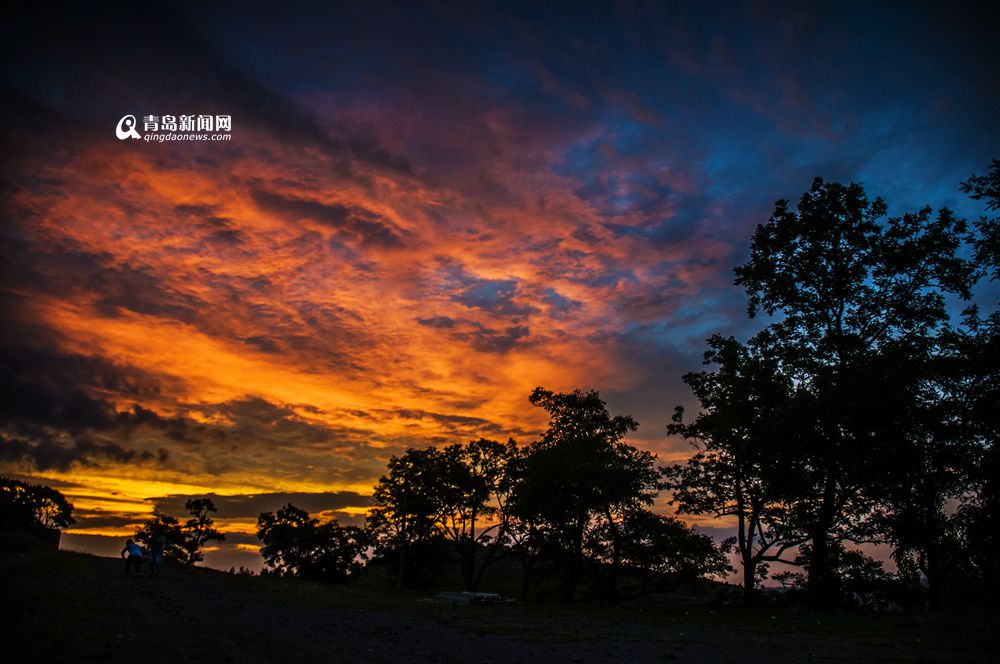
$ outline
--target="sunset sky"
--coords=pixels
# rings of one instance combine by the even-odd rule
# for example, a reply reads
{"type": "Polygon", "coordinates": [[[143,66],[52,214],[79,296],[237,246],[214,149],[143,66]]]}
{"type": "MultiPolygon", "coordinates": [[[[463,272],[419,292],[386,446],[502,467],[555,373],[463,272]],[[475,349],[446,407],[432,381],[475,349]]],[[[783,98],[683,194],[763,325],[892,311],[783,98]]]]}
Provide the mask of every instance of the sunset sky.
{"type": "Polygon", "coordinates": [[[675,404],[694,405],[680,376],[699,367],[705,338],[716,331],[744,338],[755,329],[731,270],[748,255],[749,236],[780,198],[797,199],[814,178],[861,182],[898,214],[928,205],[979,215],[957,186],[1000,155],[1000,61],[995,57],[997,22],[982,5],[899,3],[667,3],[576,3],[332,3],[340,9],[291,6],[280,13],[202,2],[179,14],[160,3],[16,14],[2,23],[3,144],[0,297],[2,304],[0,474],[57,487],[73,501],[78,524],[63,537],[66,547],[104,552],[116,549],[156,507],[180,516],[186,497],[214,494],[227,541],[208,564],[257,566],[255,516],[290,501],[316,514],[356,523],[388,458],[408,448],[484,437],[530,443],[547,419],[526,400],[533,387],[598,389],[616,414],[631,414],[642,424],[630,441],[667,461],[685,458],[688,446],[664,433],[675,404]],[[127,115],[230,115],[230,141],[118,140],[115,127],[127,115]]]}

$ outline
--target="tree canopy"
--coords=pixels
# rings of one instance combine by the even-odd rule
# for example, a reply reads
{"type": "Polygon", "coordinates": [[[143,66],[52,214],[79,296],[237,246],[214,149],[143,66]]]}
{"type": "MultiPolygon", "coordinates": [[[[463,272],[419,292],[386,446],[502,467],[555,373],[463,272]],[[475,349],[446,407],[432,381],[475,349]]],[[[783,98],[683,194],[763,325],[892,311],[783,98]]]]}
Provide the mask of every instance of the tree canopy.
{"type": "Polygon", "coordinates": [[[0,478],[0,528],[18,530],[40,528],[53,529],[70,527],[75,521],[72,516],[73,507],[59,491],[50,487],[32,484],[9,478],[0,478]]]}
{"type": "Polygon", "coordinates": [[[366,562],[369,543],[368,535],[360,528],[353,526],[341,526],[335,519],[322,523],[294,505],[288,504],[275,513],[267,512],[261,513],[258,519],[257,534],[262,543],[261,554],[264,558],[267,571],[280,575],[299,576],[306,579],[341,583],[345,582],[358,573],[366,562]]]}
{"type": "Polygon", "coordinates": [[[210,541],[223,541],[226,536],[215,528],[213,519],[210,515],[218,511],[210,497],[187,499],[185,506],[191,516],[182,525],[178,518],[157,512],[136,531],[135,538],[138,543],[149,547],[155,538],[162,536],[164,540],[164,558],[192,566],[204,559],[203,548],[210,541]]]}
{"type": "MultiPolygon", "coordinates": [[[[521,520],[532,524],[544,534],[561,573],[564,597],[574,598],[584,569],[586,541],[589,533],[598,526],[606,529],[610,542],[610,563],[613,576],[621,564],[622,541],[620,522],[625,513],[651,504],[660,487],[654,455],[624,443],[624,437],[639,426],[631,416],[612,416],[597,391],[557,393],[538,387],[529,396],[530,403],[546,410],[550,416],[549,426],[538,441],[529,446],[521,466],[521,475],[515,485],[512,500],[512,511],[521,520]]],[[[613,582],[606,587],[614,590],[613,582]]]]}
{"type": "Polygon", "coordinates": [[[780,561],[787,550],[804,542],[806,538],[792,521],[790,502],[794,499],[798,470],[793,452],[795,437],[791,426],[798,406],[795,383],[779,371],[778,362],[760,348],[716,335],[709,339],[710,350],[705,353],[705,364],[718,366],[716,370],[685,374],[684,379],[700,402],[702,410],[693,422],[684,423],[684,409],[677,406],[669,432],[683,437],[695,446],[697,452],[685,463],[664,468],[666,484],[680,513],[736,518],[735,544],[742,564],[744,596],[749,599],[755,591],[761,565],[771,561],[780,561]]]}
{"type": "MultiPolygon", "coordinates": [[[[807,568],[806,588],[815,605],[833,601],[839,584],[837,563],[845,542],[886,541],[894,544],[899,563],[910,554],[929,582],[932,605],[945,572],[968,555],[966,515],[977,511],[976,469],[993,448],[987,414],[972,412],[997,375],[996,361],[988,361],[995,314],[985,323],[971,307],[961,329],[953,325],[948,306],[967,299],[995,253],[995,219],[982,218],[972,229],[948,209],[925,209],[886,219],[886,203],[868,197],[860,184],[843,185],[816,180],[795,206],[778,200],[769,221],[756,227],[748,261],[735,269],[736,284],[745,287],[751,318],[762,312],[770,317],[765,327],[745,344],[715,335],[705,361],[718,369],[684,376],[703,409],[693,422],[685,423],[680,408],[669,430],[691,441],[698,448],[691,460],[665,471],[680,512],[737,517],[737,544],[743,566],[745,592],[750,598],[758,565],[800,545],[809,553],[796,559],[807,568]]],[[[971,179],[963,188],[995,207],[997,162],[989,176],[971,179]]]]}

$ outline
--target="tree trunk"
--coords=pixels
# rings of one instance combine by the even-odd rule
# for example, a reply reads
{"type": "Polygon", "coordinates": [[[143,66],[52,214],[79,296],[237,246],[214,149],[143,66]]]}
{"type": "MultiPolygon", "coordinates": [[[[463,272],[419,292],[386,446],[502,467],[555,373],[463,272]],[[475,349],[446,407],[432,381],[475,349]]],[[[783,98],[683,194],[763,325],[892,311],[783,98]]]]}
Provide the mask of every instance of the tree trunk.
{"type": "Polygon", "coordinates": [[[924,571],[927,578],[928,586],[928,605],[931,610],[936,610],[941,608],[942,597],[941,594],[941,574],[939,568],[939,559],[936,543],[932,542],[928,547],[926,555],[926,565],[924,571]]]}
{"type": "Polygon", "coordinates": [[[466,586],[466,590],[470,592],[475,592],[478,585],[478,579],[475,573],[476,543],[476,509],[471,510],[470,527],[470,533],[465,544],[466,562],[467,566],[463,571],[465,578],[466,586]]]}
{"type": "Polygon", "coordinates": [[[398,577],[397,579],[398,587],[401,591],[405,586],[404,582],[405,574],[405,558],[406,544],[405,539],[401,539],[398,549],[398,577]]]}
{"type": "Polygon", "coordinates": [[[807,572],[807,595],[809,603],[814,607],[823,607],[828,605],[831,599],[830,593],[829,547],[827,529],[819,526],[812,535],[812,553],[807,572]]]}
{"type": "Polygon", "coordinates": [[[748,548],[743,554],[743,599],[745,604],[750,604],[754,601],[755,592],[756,560],[748,548]]]}
{"type": "Polygon", "coordinates": [[[401,591],[405,586],[405,558],[408,529],[408,491],[404,491],[402,498],[402,508],[403,516],[401,528],[399,532],[398,571],[398,586],[401,591]]]}
{"type": "Polygon", "coordinates": [[[522,557],[522,567],[523,571],[522,584],[520,599],[523,601],[527,599],[527,596],[530,585],[532,568],[533,566],[534,560],[526,555],[522,557]]]}
{"type": "Polygon", "coordinates": [[[463,560],[463,574],[466,590],[470,592],[476,592],[478,584],[478,578],[475,571],[476,543],[472,539],[464,543],[462,556],[463,560]]]}
{"type": "Polygon", "coordinates": [[[611,604],[617,603],[618,597],[617,581],[620,569],[620,565],[621,537],[618,529],[613,520],[610,510],[606,508],[605,513],[612,539],[612,562],[609,576],[602,601],[611,604]]]}
{"type": "Polygon", "coordinates": [[[579,556],[573,555],[570,558],[563,584],[563,598],[567,601],[573,601],[576,595],[576,591],[582,571],[579,556]]]}
{"type": "Polygon", "coordinates": [[[564,599],[568,601],[573,601],[576,595],[576,591],[582,574],[583,554],[583,541],[584,527],[586,516],[583,515],[577,519],[573,535],[574,539],[573,544],[573,549],[570,553],[567,573],[564,579],[564,587],[563,591],[564,599]]]}
{"type": "Polygon", "coordinates": [[[831,592],[829,535],[834,519],[833,513],[836,495],[836,466],[832,461],[828,461],[830,466],[825,479],[822,501],[812,534],[812,555],[808,569],[807,596],[810,604],[815,607],[824,607],[832,602],[831,592]]]}
{"type": "Polygon", "coordinates": [[[741,476],[738,471],[737,482],[737,508],[738,522],[737,541],[743,567],[743,600],[746,605],[752,602],[755,590],[755,579],[756,561],[753,556],[754,525],[752,520],[748,529],[746,520],[745,505],[742,489],[741,476]]]}

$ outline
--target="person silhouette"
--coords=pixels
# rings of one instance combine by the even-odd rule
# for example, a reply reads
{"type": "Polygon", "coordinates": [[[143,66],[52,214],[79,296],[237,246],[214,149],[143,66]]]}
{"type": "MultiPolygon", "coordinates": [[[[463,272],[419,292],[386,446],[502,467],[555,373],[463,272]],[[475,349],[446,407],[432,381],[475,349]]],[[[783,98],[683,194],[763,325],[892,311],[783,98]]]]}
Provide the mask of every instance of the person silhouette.
{"type": "Polygon", "coordinates": [[[165,546],[165,537],[162,533],[152,537],[150,544],[150,576],[155,577],[159,577],[162,563],[165,546]]]}
{"type": "Polygon", "coordinates": [[[143,556],[142,548],[131,539],[128,539],[121,553],[121,557],[125,560],[125,575],[128,576],[130,568],[134,567],[136,574],[140,573],[143,556]]]}

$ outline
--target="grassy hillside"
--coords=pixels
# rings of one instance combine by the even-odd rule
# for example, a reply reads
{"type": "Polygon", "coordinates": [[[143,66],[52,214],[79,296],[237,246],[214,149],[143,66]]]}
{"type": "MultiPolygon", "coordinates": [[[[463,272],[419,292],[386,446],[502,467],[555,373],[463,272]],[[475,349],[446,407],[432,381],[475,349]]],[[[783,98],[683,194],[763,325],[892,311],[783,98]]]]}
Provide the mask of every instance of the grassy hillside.
{"type": "Polygon", "coordinates": [[[826,613],[719,606],[689,595],[655,595],[614,608],[541,602],[526,605],[458,606],[438,603],[419,593],[399,594],[376,582],[345,588],[284,579],[235,576],[207,569],[166,569],[160,579],[124,576],[120,560],[43,549],[23,540],[4,538],[0,582],[5,600],[0,615],[6,652],[21,661],[272,662],[564,662],[617,661],[640,662],[799,662],[847,661],[980,662],[999,650],[996,614],[941,615],[826,613]]]}

